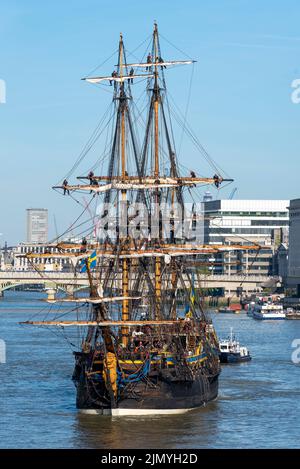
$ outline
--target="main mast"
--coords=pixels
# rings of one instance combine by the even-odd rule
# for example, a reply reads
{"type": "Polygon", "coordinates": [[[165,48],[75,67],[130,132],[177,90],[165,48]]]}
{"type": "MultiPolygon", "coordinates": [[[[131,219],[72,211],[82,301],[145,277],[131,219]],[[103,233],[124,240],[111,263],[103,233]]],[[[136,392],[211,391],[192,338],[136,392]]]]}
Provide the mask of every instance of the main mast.
{"type": "MultiPolygon", "coordinates": [[[[154,176],[157,181],[160,175],[159,160],[159,113],[160,93],[158,79],[158,67],[155,65],[154,76],[154,139],[155,143],[154,150],[154,176]]],[[[155,257],[155,318],[159,320],[160,319],[161,297],[161,261],[160,257],[155,257]]],[[[160,191],[158,187],[155,192],[155,218],[158,222],[158,235],[159,239],[157,243],[159,247],[159,241],[161,237],[161,232],[160,211],[159,207],[160,203],[160,191]]],[[[153,35],[154,47],[154,55],[153,60],[157,65],[158,61],[158,32],[157,25],[155,22],[153,35]]]]}
{"type": "MultiPolygon", "coordinates": [[[[124,82],[122,81],[123,75],[124,49],[122,33],[120,34],[119,53],[119,70],[121,80],[120,89],[120,97],[119,95],[121,110],[121,170],[122,182],[125,182],[126,174],[126,131],[125,127],[126,123],[125,121],[126,105],[126,97],[124,87],[124,82]]],[[[126,231],[125,234],[122,228],[121,232],[121,244],[124,245],[127,241],[127,194],[126,189],[121,189],[121,223],[125,223],[126,231]]],[[[122,293],[123,297],[128,297],[129,291],[128,287],[129,282],[128,261],[126,257],[122,261],[122,293]]],[[[122,321],[129,321],[129,302],[127,298],[124,298],[122,306],[122,321]]],[[[125,347],[128,342],[128,327],[122,327],[122,342],[125,347]]]]}

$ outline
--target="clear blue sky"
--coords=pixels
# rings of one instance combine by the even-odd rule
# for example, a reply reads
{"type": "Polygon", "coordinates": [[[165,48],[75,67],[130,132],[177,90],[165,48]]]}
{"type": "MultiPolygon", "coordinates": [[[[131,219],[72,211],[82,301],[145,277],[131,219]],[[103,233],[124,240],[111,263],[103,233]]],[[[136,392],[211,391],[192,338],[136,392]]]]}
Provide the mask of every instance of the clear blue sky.
{"type": "MultiPolygon", "coordinates": [[[[6,240],[11,244],[25,239],[25,209],[31,207],[44,207],[49,209],[51,225],[55,212],[59,231],[63,231],[79,210],[70,199],[63,199],[50,189],[70,168],[108,104],[110,96],[79,80],[116,49],[119,32],[124,32],[126,48],[132,50],[151,33],[154,19],[158,21],[160,31],[167,38],[198,61],[194,70],[192,86],[193,97],[188,113],[188,118],[201,142],[213,157],[236,181],[224,195],[225,198],[234,186],[239,187],[235,198],[280,198],[287,199],[300,197],[299,179],[300,167],[300,141],[299,136],[300,106],[291,102],[291,82],[300,76],[300,0],[154,0],[150,2],[136,1],[78,0],[42,2],[35,0],[2,0],[0,30],[0,78],[7,82],[7,103],[0,105],[0,155],[1,161],[0,184],[1,197],[0,208],[0,245],[6,240]]],[[[171,69],[169,87],[173,96],[182,93],[179,103],[184,113],[187,90],[183,91],[184,77],[190,80],[190,72],[176,80],[171,69]]],[[[191,150],[184,157],[191,168],[201,166],[191,150]]]]}

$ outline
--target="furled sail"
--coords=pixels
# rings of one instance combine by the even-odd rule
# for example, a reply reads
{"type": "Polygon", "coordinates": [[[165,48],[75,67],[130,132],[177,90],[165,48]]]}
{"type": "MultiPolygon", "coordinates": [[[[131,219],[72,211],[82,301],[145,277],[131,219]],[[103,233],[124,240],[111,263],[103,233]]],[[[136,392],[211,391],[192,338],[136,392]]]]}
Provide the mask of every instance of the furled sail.
{"type": "MultiPolygon", "coordinates": [[[[120,182],[116,182],[112,181],[111,183],[99,185],[97,184],[82,184],[72,185],[68,184],[57,186],[53,186],[54,189],[60,189],[72,191],[88,191],[97,193],[110,191],[111,190],[135,190],[148,189],[148,190],[160,188],[174,188],[184,186],[188,186],[193,187],[202,184],[215,184],[215,178],[197,178],[199,177],[191,178],[162,178],[164,177],[156,178],[143,178],[132,180],[124,178],[124,180],[120,182]]],[[[218,178],[218,184],[220,184],[224,181],[230,182],[233,180],[218,178]]],[[[96,181],[97,177],[92,178],[96,181]]],[[[101,180],[100,176],[97,180],[101,180]]]]}
{"type": "Polygon", "coordinates": [[[64,303],[62,302],[69,303],[88,303],[95,304],[108,303],[112,303],[117,301],[130,300],[137,300],[143,298],[139,296],[129,297],[120,296],[118,297],[100,297],[92,298],[88,297],[74,298],[66,298],[54,300],[47,300],[47,302],[52,303],[64,303]]]}
{"type": "Polygon", "coordinates": [[[120,83],[133,79],[140,78],[151,78],[154,76],[151,74],[139,74],[135,75],[116,76],[112,76],[94,77],[86,77],[81,79],[90,83],[95,84],[99,83],[103,81],[107,81],[111,82],[112,81],[120,83]]]}
{"type": "Polygon", "coordinates": [[[147,320],[125,321],[85,321],[76,320],[72,321],[28,321],[22,322],[19,324],[34,325],[42,325],[67,327],[74,326],[85,326],[83,327],[90,326],[100,327],[115,326],[123,326],[123,325],[135,327],[137,326],[156,325],[163,325],[182,324],[184,321],[172,320],[149,321],[147,320]]]}
{"type": "MultiPolygon", "coordinates": [[[[118,257],[119,259],[132,258],[155,257],[164,257],[168,255],[172,257],[187,256],[191,256],[199,254],[206,254],[222,252],[239,251],[245,251],[250,250],[257,251],[261,249],[261,246],[257,244],[242,245],[238,244],[222,245],[214,244],[204,245],[199,245],[195,244],[195,246],[180,248],[180,245],[174,247],[162,245],[159,250],[151,249],[130,251],[130,249],[123,253],[119,252],[118,257]]],[[[89,250],[82,254],[77,254],[65,252],[55,253],[30,253],[17,255],[17,257],[32,258],[72,258],[77,261],[89,257],[93,250],[89,250]]],[[[116,254],[114,251],[107,249],[97,249],[96,252],[97,257],[112,259],[116,258],[116,254]]]]}
{"type": "Polygon", "coordinates": [[[170,66],[179,65],[192,64],[196,62],[195,60],[180,60],[182,61],[176,60],[172,60],[174,61],[160,61],[154,62],[136,63],[124,64],[123,67],[140,67],[145,68],[149,67],[170,66]]]}

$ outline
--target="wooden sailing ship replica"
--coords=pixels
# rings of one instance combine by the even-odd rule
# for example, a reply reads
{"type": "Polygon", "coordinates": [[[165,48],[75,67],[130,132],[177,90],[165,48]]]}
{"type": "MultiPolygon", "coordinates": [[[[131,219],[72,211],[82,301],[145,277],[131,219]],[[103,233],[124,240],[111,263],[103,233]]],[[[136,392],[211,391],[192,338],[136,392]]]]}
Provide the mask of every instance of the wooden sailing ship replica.
{"type": "MultiPolygon", "coordinates": [[[[155,23],[152,39],[152,50],[146,62],[127,64],[122,34],[119,43],[118,62],[115,72],[110,76],[85,78],[92,83],[110,83],[113,92],[114,120],[107,174],[103,176],[91,172],[86,176],[77,178],[83,183],[72,185],[66,181],[55,188],[67,194],[88,193],[92,197],[101,197],[105,205],[97,220],[106,220],[109,204],[113,205],[116,215],[115,235],[111,235],[109,218],[104,228],[104,236],[85,236],[79,247],[75,244],[58,243],[55,257],[72,257],[75,275],[78,270],[85,270],[89,283],[89,295],[84,297],[70,297],[53,301],[86,305],[88,315],[70,320],[44,321],[27,321],[27,324],[80,328],[86,332],[79,351],[74,351],[75,363],[73,378],[77,391],[77,406],[82,412],[117,415],[179,413],[202,406],[217,397],[220,368],[218,353],[218,342],[213,326],[203,310],[200,294],[194,288],[192,275],[189,269],[189,260],[225,249],[239,249],[238,246],[215,246],[192,243],[186,237],[175,235],[176,223],[173,206],[180,206],[184,218],[184,192],[202,184],[220,185],[225,179],[216,174],[210,178],[202,178],[195,175],[181,176],[165,109],[166,95],[165,71],[170,66],[193,63],[193,60],[175,61],[164,61],[161,57],[158,29],[155,23]],[[138,79],[146,81],[149,99],[143,143],[140,150],[136,140],[132,116],[133,97],[131,91],[132,83],[138,79]],[[130,213],[130,204],[134,201],[146,207],[148,225],[136,224],[137,235],[132,235],[130,225],[137,213],[130,213]],[[171,208],[170,230],[166,236],[160,203],[167,202],[171,208]]],[[[39,254],[26,254],[29,259],[39,254]]],[[[38,256],[51,256],[46,253],[38,256]]]]}

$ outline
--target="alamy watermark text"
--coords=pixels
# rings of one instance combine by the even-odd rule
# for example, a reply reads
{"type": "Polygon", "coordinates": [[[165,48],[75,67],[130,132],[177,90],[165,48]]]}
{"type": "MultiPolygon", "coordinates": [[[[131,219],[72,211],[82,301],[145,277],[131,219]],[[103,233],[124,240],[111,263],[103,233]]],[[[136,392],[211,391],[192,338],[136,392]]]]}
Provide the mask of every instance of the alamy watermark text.
{"type": "Polygon", "coordinates": [[[2,79],[0,79],[0,104],[5,104],[6,102],[6,82],[2,79]]]}

